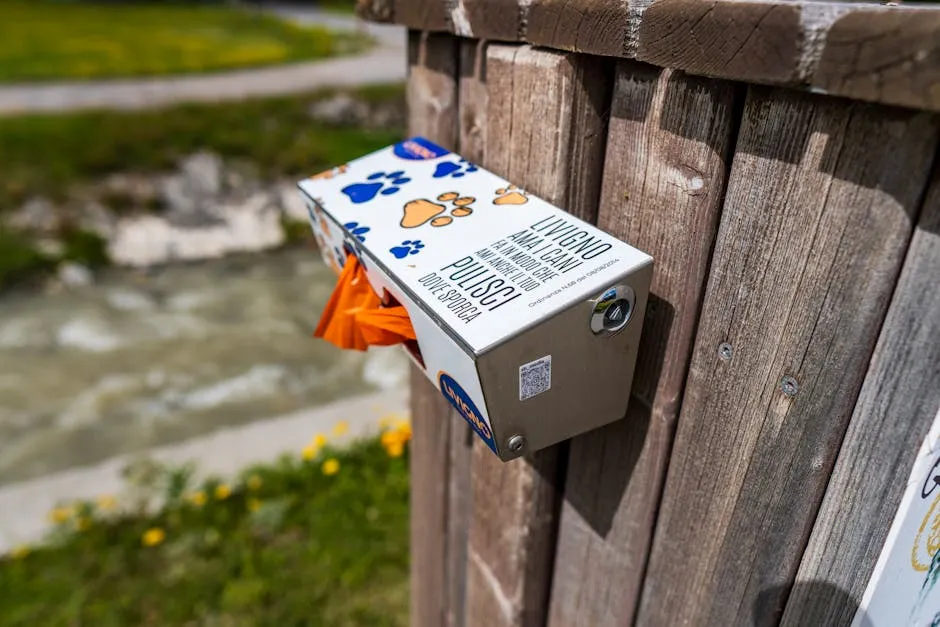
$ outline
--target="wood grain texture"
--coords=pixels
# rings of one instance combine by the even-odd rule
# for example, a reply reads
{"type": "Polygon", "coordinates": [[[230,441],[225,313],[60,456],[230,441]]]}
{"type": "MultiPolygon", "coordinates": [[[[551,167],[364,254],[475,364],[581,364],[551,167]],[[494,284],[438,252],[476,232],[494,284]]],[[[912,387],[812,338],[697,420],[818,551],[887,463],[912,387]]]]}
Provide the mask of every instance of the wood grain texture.
{"type": "Polygon", "coordinates": [[[638,616],[637,625],[774,625],[780,619],[782,597],[794,578],[848,420],[852,412],[902,262],[937,141],[937,120],[926,114],[762,88],[749,89],[711,267],[638,616]],[[730,360],[719,357],[719,345],[727,342],[733,350],[730,360]],[[795,384],[788,396],[780,382],[791,376],[795,384]]]}
{"type": "MultiPolygon", "coordinates": [[[[455,410],[449,411],[450,431],[448,478],[447,549],[446,560],[447,582],[446,627],[466,627],[466,603],[469,530],[473,504],[472,493],[472,453],[475,436],[467,423],[455,410]]],[[[475,163],[482,162],[484,153],[487,92],[486,87],[486,43],[468,40],[460,42],[459,93],[459,143],[461,156],[475,163]]]]}
{"type": "Polygon", "coordinates": [[[458,133],[458,93],[459,39],[451,36],[425,32],[409,31],[408,50],[408,81],[406,87],[406,97],[408,109],[408,131],[410,136],[423,136],[451,150],[457,149],[458,133]]]}
{"type": "Polygon", "coordinates": [[[938,169],[910,245],[904,266],[811,536],[785,610],[782,625],[795,627],[805,625],[849,625],[854,617],[897,510],[919,448],[940,406],[940,291],[936,290],[940,269],[940,173],[938,169]],[[819,590],[836,590],[840,593],[821,594],[819,590]]]}
{"type": "Polygon", "coordinates": [[[486,60],[487,41],[462,40],[461,45],[459,90],[459,130],[460,152],[463,157],[474,163],[482,163],[485,158],[487,93],[486,60]]]}
{"type": "Polygon", "coordinates": [[[693,0],[656,0],[645,12],[639,26],[638,59],[657,65],[704,75],[761,82],[788,83],[795,79],[800,60],[802,27],[800,6],[796,3],[778,4],[763,2],[724,2],[693,0]]]}
{"type": "Polygon", "coordinates": [[[450,424],[449,456],[447,474],[448,479],[446,540],[446,574],[447,578],[446,617],[445,627],[465,627],[468,553],[470,518],[472,514],[472,449],[475,436],[471,429],[459,413],[452,409],[447,414],[446,419],[450,424]]]}
{"type": "Polygon", "coordinates": [[[855,98],[886,103],[940,110],[940,11],[926,11],[883,14],[876,10],[861,10],[841,17],[830,28],[824,49],[812,82],[816,86],[829,92],[855,98]]]}
{"type": "Polygon", "coordinates": [[[395,22],[411,29],[434,32],[453,32],[453,25],[450,19],[449,11],[445,0],[392,0],[394,4],[393,14],[395,22]]]}
{"type": "Polygon", "coordinates": [[[701,79],[633,62],[619,63],[612,105],[598,226],[652,255],[655,261],[650,300],[641,341],[631,403],[626,419],[572,440],[559,535],[549,622],[549,627],[612,627],[631,624],[638,599],[690,355],[725,183],[734,126],[735,87],[728,83],[701,79]]]}
{"type": "MultiPolygon", "coordinates": [[[[420,371],[414,366],[411,373],[411,406],[413,437],[410,456],[411,488],[411,627],[439,627],[446,624],[451,583],[455,575],[448,567],[450,454],[451,430],[455,422],[450,405],[420,371]]],[[[457,147],[458,59],[458,39],[445,35],[433,35],[410,32],[409,37],[409,76],[406,90],[409,109],[409,135],[421,135],[449,149],[457,147]]]]}
{"type": "MultiPolygon", "coordinates": [[[[486,52],[487,109],[483,166],[552,202],[591,218],[596,212],[606,129],[603,116],[610,91],[610,74],[604,76],[590,60],[556,52],[535,50],[529,47],[490,45],[486,52]]],[[[493,627],[543,627],[547,613],[565,446],[554,446],[509,463],[502,463],[479,441],[474,443],[472,476],[473,490],[473,513],[470,530],[466,625],[493,627]]]]}
{"type": "Polygon", "coordinates": [[[520,41],[551,48],[633,59],[694,74],[754,83],[807,88],[856,99],[940,112],[940,4],[907,2],[897,7],[848,2],[792,2],[788,0],[532,0],[396,0],[361,0],[380,20],[391,19],[406,26],[498,41],[520,41]]]}
{"type": "Polygon", "coordinates": [[[485,38],[489,40],[508,42],[518,41],[523,35],[524,21],[526,10],[517,0],[449,0],[451,7],[450,11],[451,21],[454,25],[454,32],[467,37],[476,37],[478,33],[484,34],[485,38]]]}
{"type": "Polygon", "coordinates": [[[487,51],[488,103],[486,137],[486,167],[501,176],[525,186],[532,192],[590,223],[596,220],[605,145],[606,115],[609,109],[613,64],[607,60],[535,49],[529,46],[494,46],[487,51]]]}
{"type": "Polygon", "coordinates": [[[583,0],[577,3],[566,0],[533,0],[527,12],[526,41],[532,44],[554,48],[608,56],[622,56],[631,21],[624,19],[624,2],[620,0],[583,0]]]}

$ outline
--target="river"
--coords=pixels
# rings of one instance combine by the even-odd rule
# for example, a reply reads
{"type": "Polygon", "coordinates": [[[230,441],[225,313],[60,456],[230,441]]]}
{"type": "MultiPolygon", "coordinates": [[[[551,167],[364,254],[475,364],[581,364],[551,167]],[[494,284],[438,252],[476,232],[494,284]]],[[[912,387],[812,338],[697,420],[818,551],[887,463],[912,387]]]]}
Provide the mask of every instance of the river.
{"type": "Polygon", "coordinates": [[[335,278],[309,247],[246,255],[193,264],[169,266],[146,273],[112,268],[99,274],[93,284],[73,289],[13,292],[0,297],[0,486],[197,436],[220,428],[245,423],[371,391],[402,388],[407,378],[408,362],[398,348],[373,349],[366,353],[342,351],[311,337],[319,313],[330,294],[335,278]]]}

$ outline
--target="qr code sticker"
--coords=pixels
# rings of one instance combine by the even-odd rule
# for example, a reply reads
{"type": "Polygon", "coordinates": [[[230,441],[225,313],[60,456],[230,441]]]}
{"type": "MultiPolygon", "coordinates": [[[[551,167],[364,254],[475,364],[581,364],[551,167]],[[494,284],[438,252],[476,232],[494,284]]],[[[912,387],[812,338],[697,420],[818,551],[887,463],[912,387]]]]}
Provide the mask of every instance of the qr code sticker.
{"type": "Polygon", "coordinates": [[[520,401],[524,401],[530,398],[549,390],[551,387],[551,354],[520,366],[519,371],[519,391],[520,401]]]}

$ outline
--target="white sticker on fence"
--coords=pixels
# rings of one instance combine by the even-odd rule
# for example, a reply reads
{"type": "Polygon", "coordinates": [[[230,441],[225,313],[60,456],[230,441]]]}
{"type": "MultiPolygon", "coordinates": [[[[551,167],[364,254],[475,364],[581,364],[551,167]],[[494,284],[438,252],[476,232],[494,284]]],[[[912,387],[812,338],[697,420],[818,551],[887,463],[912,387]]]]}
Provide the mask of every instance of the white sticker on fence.
{"type": "Polygon", "coordinates": [[[547,355],[539,359],[520,366],[519,371],[519,393],[520,401],[524,401],[532,397],[549,390],[551,387],[551,355],[547,355]]]}

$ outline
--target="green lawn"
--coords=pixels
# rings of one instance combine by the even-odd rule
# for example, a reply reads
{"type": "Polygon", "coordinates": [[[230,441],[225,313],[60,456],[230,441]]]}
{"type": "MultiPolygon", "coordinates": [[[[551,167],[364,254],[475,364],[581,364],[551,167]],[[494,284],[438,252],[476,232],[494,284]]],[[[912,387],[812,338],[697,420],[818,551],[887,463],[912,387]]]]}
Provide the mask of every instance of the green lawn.
{"type": "MultiPolygon", "coordinates": [[[[0,117],[0,214],[37,195],[60,201],[68,197],[70,189],[113,172],[151,172],[172,169],[181,158],[199,150],[212,150],[224,158],[248,162],[263,179],[300,178],[401,140],[403,129],[370,129],[322,124],[310,119],[310,104],[331,94],[326,91],[299,96],[254,100],[216,105],[205,104],[176,106],[154,111],[128,112],[106,112],[0,117]]],[[[32,249],[20,236],[0,228],[0,289],[56,265],[32,249]]],[[[68,257],[91,265],[102,262],[102,243],[83,233],[64,233],[68,257]]],[[[351,92],[361,101],[403,106],[404,92],[401,86],[362,88],[351,92]]]]}
{"type": "Polygon", "coordinates": [[[291,457],[269,466],[252,469],[234,486],[210,482],[195,489],[187,487],[185,471],[140,472],[169,496],[168,504],[153,516],[109,511],[116,505],[112,497],[55,510],[50,514],[62,524],[56,541],[44,547],[20,548],[0,561],[0,626],[142,625],[321,626],[405,627],[408,616],[408,454],[398,445],[371,440],[344,451],[305,452],[304,458],[291,457]]]}
{"type": "Polygon", "coordinates": [[[132,3],[103,3],[42,0],[2,0],[0,7],[0,81],[26,81],[60,79],[83,79],[194,73],[315,59],[359,50],[367,45],[367,39],[360,34],[335,33],[319,27],[302,27],[273,17],[216,5],[191,5],[162,2],[132,3]]]}

